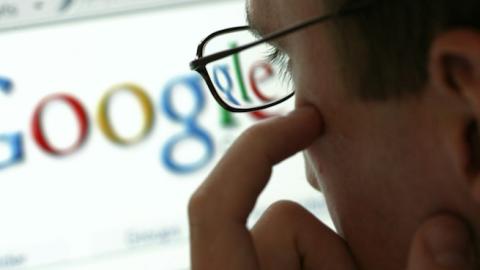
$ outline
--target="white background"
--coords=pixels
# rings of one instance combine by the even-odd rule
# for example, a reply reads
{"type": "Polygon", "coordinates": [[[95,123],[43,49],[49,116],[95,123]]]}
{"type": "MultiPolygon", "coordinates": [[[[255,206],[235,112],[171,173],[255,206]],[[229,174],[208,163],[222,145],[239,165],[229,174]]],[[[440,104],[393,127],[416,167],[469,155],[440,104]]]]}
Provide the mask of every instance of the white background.
{"type": "MultiPolygon", "coordinates": [[[[189,264],[186,207],[190,195],[201,182],[234,137],[253,122],[248,115],[236,115],[239,126],[228,129],[221,128],[217,106],[206,90],[207,108],[199,117],[201,124],[213,138],[216,144],[215,159],[199,172],[181,176],[168,171],[160,159],[161,150],[169,139],[183,131],[183,126],[168,119],[161,109],[160,97],[164,86],[172,78],[189,74],[188,63],[194,58],[197,44],[203,37],[217,29],[245,24],[244,1],[231,1],[225,3],[195,5],[126,16],[107,18],[4,33],[0,34],[0,75],[12,78],[15,84],[13,92],[7,96],[0,93],[0,135],[17,131],[23,132],[26,159],[23,163],[0,171],[0,261],[2,256],[21,254],[27,259],[19,269],[187,269],[189,264]],[[32,139],[30,127],[33,110],[43,97],[60,92],[73,94],[84,104],[88,111],[91,127],[90,137],[81,150],[68,157],[56,158],[43,153],[32,139]],[[107,140],[98,127],[95,117],[100,98],[111,86],[125,82],[135,83],[146,89],[155,106],[155,125],[152,133],[139,144],[128,147],[120,147],[107,140]],[[166,233],[172,230],[177,233],[170,238],[157,238],[134,245],[126,241],[128,232],[166,233]]],[[[298,156],[275,168],[273,180],[257,205],[262,209],[278,199],[292,199],[307,206],[329,224],[322,196],[309,187],[304,176],[302,158],[298,156]]],[[[68,146],[76,137],[77,132],[76,122],[70,110],[62,104],[52,104],[45,114],[45,127],[56,146],[68,146]]],[[[132,135],[141,127],[142,115],[136,101],[128,95],[118,95],[111,110],[112,120],[122,135],[132,135]]],[[[202,145],[188,141],[179,151],[180,158],[193,158],[188,153],[202,152],[202,145]]],[[[183,109],[192,105],[187,92],[179,90],[183,109]]],[[[4,146],[0,146],[0,159],[8,154],[4,146]]]]}

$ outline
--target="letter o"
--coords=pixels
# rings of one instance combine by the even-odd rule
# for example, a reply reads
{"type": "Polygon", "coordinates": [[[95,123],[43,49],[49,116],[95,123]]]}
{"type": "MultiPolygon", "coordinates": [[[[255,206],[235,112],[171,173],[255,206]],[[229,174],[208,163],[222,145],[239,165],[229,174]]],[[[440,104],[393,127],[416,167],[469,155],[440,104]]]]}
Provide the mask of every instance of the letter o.
{"type": "Polygon", "coordinates": [[[97,117],[100,129],[108,139],[117,144],[122,145],[131,145],[137,143],[147,136],[152,129],[154,120],[154,111],[152,103],[145,91],[140,87],[133,84],[126,83],[112,87],[102,98],[99,107],[97,117]],[[122,138],[114,129],[111,124],[108,114],[108,110],[111,98],[120,91],[127,91],[133,94],[139,100],[144,116],[144,121],[143,126],[139,134],[132,138],[122,138]]]}
{"type": "Polygon", "coordinates": [[[75,98],[66,94],[56,94],[47,97],[42,100],[36,108],[34,112],[32,124],[32,134],[35,141],[41,149],[50,154],[57,156],[64,156],[72,153],[81,147],[88,137],[89,125],[87,113],[81,103],[75,98]],[[47,138],[44,133],[42,122],[42,114],[46,106],[51,102],[56,100],[63,101],[72,109],[78,121],[80,132],[78,139],[72,147],[65,149],[58,149],[51,145],[47,140],[47,138]]]}

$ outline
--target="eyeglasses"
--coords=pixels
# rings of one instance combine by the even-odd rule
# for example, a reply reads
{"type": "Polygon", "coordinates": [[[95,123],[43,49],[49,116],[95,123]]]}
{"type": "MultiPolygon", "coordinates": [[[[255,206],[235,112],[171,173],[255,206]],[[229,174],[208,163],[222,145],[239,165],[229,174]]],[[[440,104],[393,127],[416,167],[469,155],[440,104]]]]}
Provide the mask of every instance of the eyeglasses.
{"type": "Polygon", "coordinates": [[[213,33],[204,39],[197,48],[197,58],[189,64],[191,68],[202,76],[215,100],[225,109],[232,112],[248,112],[265,109],[281,103],[292,97],[295,92],[292,80],[289,76],[288,69],[289,60],[288,56],[276,48],[273,44],[275,40],[302,29],[333,19],[347,16],[371,6],[372,2],[368,2],[349,7],[334,13],[313,18],[276,32],[260,37],[248,26],[244,26],[225,29],[213,33]]]}

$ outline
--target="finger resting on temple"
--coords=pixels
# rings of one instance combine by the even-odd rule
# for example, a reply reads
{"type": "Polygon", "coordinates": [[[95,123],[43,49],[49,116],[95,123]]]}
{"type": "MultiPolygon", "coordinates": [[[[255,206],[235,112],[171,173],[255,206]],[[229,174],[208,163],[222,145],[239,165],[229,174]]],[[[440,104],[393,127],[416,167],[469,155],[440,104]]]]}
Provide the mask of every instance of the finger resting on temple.
{"type": "Polygon", "coordinates": [[[314,140],[320,136],[322,129],[322,122],[317,110],[309,108],[296,110],[290,115],[265,121],[247,130],[230,148],[206,180],[193,195],[190,204],[190,217],[200,222],[204,220],[209,223],[218,224],[219,218],[244,223],[255,203],[258,196],[268,182],[274,165],[309,146],[314,140]]]}
{"type": "Polygon", "coordinates": [[[215,265],[221,269],[254,269],[256,264],[255,253],[250,234],[245,225],[248,216],[252,210],[259,195],[267,183],[274,165],[309,146],[313,141],[321,135],[322,127],[321,117],[315,109],[309,108],[303,108],[295,111],[287,116],[267,120],[247,130],[231,147],[207,179],[197,190],[192,197],[189,204],[189,214],[192,260],[192,266],[196,269],[195,265],[209,265],[210,269],[215,265]]]}

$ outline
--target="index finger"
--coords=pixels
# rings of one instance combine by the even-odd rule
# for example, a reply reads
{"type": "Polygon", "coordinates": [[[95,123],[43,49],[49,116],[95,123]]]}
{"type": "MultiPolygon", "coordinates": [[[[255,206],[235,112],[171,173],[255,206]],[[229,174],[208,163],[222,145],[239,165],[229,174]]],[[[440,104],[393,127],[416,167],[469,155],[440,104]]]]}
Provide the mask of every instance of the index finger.
{"type": "Polygon", "coordinates": [[[246,219],[252,210],[259,195],[268,182],[273,166],[283,160],[310,145],[322,132],[322,121],[318,112],[312,108],[300,108],[288,115],[265,121],[251,128],[238,139],[225,155],[207,179],[195,193],[190,203],[190,222],[192,253],[193,261],[198,258],[212,262],[210,257],[219,255],[214,253],[220,251],[228,253],[229,248],[249,250],[250,243],[248,231],[245,227],[246,219]],[[207,242],[210,247],[207,251],[206,248],[207,242]]]}

